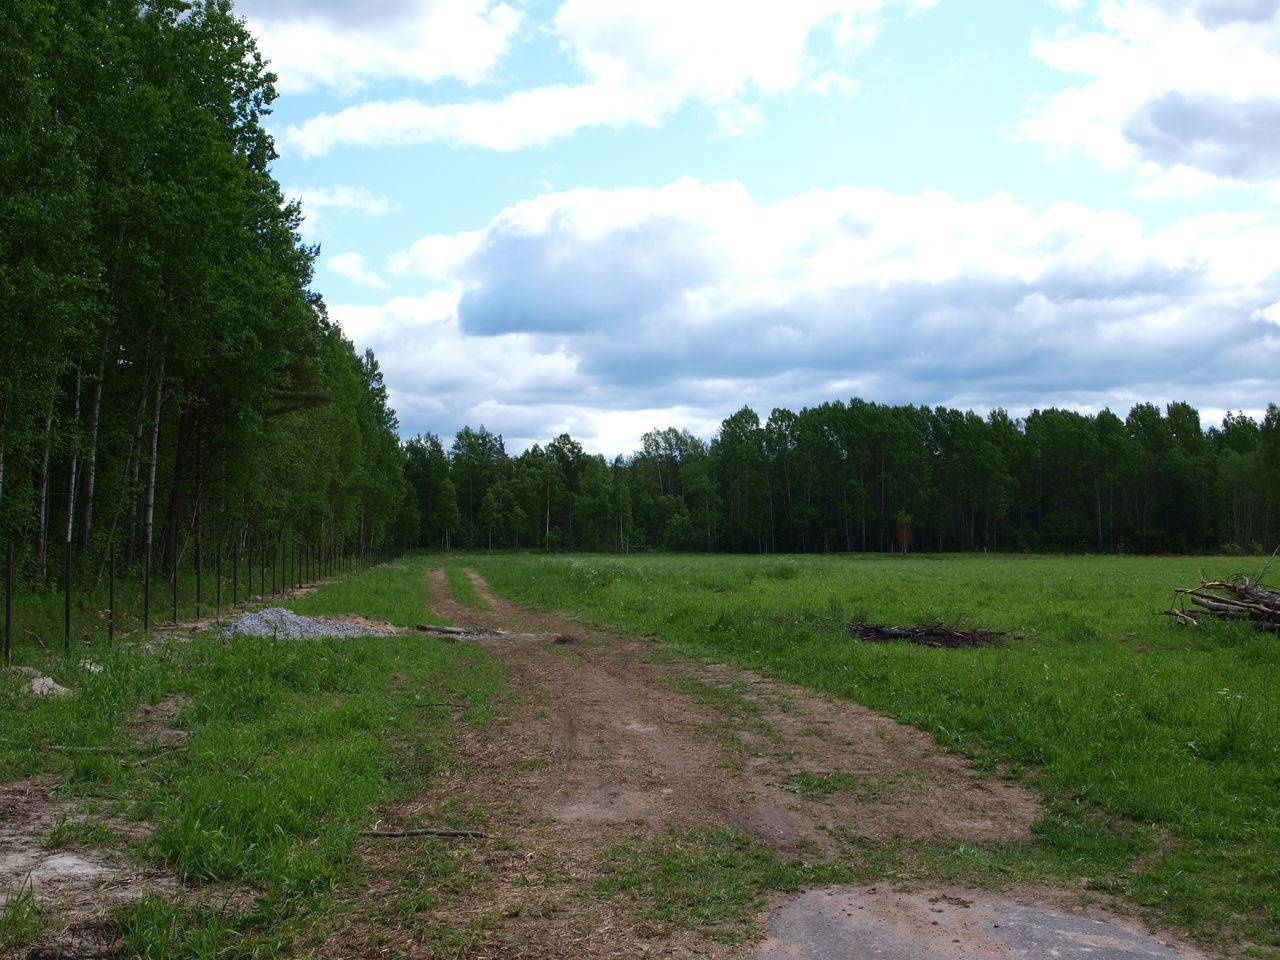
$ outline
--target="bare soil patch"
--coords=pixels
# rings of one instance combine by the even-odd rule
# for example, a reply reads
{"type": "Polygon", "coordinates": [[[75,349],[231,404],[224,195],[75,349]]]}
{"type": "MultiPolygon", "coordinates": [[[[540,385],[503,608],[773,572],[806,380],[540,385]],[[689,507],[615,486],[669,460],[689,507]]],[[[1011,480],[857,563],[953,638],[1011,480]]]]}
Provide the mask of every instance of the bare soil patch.
{"type": "Polygon", "coordinates": [[[182,694],[171,693],[166,695],[155,704],[140,704],[135,710],[129,728],[133,737],[142,745],[177,745],[185,742],[188,738],[188,732],[175,726],[177,718],[190,702],[190,698],[182,694]]]}
{"type": "MultiPolygon", "coordinates": [[[[94,956],[110,948],[111,936],[101,923],[113,907],[154,893],[177,890],[177,880],[160,870],[135,863],[125,852],[71,843],[48,850],[45,840],[58,825],[81,818],[75,804],[55,796],[55,780],[42,776],[0,786],[0,903],[28,887],[48,918],[42,948],[47,955],[94,956]]],[[[137,835],[140,825],[106,820],[105,825],[119,833],[137,835]]]]}
{"type": "Polygon", "coordinates": [[[980,629],[964,630],[943,625],[909,626],[893,626],[855,622],[847,624],[846,629],[850,635],[859,639],[874,642],[905,642],[937,648],[957,648],[991,646],[1003,643],[1005,634],[980,629]]]}

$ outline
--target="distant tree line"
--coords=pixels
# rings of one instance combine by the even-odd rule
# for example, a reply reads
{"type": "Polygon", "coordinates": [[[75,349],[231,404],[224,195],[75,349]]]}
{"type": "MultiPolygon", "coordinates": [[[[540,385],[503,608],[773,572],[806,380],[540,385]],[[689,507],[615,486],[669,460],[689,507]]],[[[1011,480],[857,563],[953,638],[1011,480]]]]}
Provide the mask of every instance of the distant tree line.
{"type": "Polygon", "coordinates": [[[653,547],[677,550],[773,552],[890,551],[895,549],[1136,552],[1257,551],[1280,543],[1280,409],[1271,404],[1261,423],[1243,414],[1229,414],[1220,425],[1204,431],[1198,411],[1186,403],[1135,406],[1124,420],[1107,410],[1095,415],[1057,409],[1037,410],[1019,421],[999,409],[987,416],[945,408],[882,405],[854,399],[793,411],[776,408],[765,423],[747,407],[728,417],[711,443],[675,428],[647,433],[638,452],[611,460],[588,454],[567,434],[509,457],[501,438],[483,429],[461,429],[447,450],[434,434],[407,442],[407,476],[417,498],[420,543],[433,545],[540,547],[627,551],[653,547]]]}
{"type": "Polygon", "coordinates": [[[76,578],[97,580],[109,555],[136,566],[146,556],[169,570],[197,546],[291,536],[356,550],[417,535],[419,524],[403,471],[404,453],[375,358],[355,353],[309,288],[316,251],[299,240],[300,209],[285,199],[269,168],[277,153],[262,124],[276,93],[252,38],[224,0],[9,0],[0,25],[0,544],[17,543],[24,580],[59,579],[63,558],[74,557],[76,578]]]}

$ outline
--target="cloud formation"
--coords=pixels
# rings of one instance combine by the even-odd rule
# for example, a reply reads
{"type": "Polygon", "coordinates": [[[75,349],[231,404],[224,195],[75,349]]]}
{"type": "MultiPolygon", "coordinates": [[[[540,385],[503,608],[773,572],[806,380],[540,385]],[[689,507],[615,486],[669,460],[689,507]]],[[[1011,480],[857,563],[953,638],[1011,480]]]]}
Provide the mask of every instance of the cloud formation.
{"type": "Polygon", "coordinates": [[[301,203],[303,215],[302,234],[307,240],[314,240],[320,235],[327,212],[344,214],[355,213],[368,216],[382,216],[398,210],[399,206],[386,195],[377,194],[365,187],[354,185],[307,186],[291,186],[284,189],[284,195],[301,203]]]}
{"type": "Polygon", "coordinates": [[[1021,123],[1025,135],[1059,148],[1079,148],[1112,169],[1134,168],[1147,180],[1148,193],[1186,193],[1212,187],[1261,185],[1276,191],[1280,184],[1280,0],[1100,0],[1100,29],[1036,39],[1032,52],[1049,66],[1082,79],[1033,108],[1021,123]]]}
{"type": "Polygon", "coordinates": [[[376,289],[385,289],[387,285],[383,278],[367,264],[363,255],[358,252],[346,252],[329,258],[326,262],[326,266],[334,272],[358,284],[376,289]]]}
{"type": "Polygon", "coordinates": [[[427,83],[451,77],[471,85],[487,79],[506,53],[523,19],[518,9],[507,3],[490,0],[363,0],[358,4],[328,0],[240,0],[237,5],[279,78],[277,86],[282,92],[291,93],[326,87],[350,94],[378,81],[401,79],[427,83]]]}
{"type": "Polygon", "coordinates": [[[437,288],[422,298],[401,298],[381,307],[332,309],[352,337],[378,350],[405,427],[449,431],[464,422],[482,422],[520,444],[567,427],[605,453],[627,449],[644,429],[669,422],[704,431],[745,401],[767,409],[857,394],[875,400],[1025,409],[1053,403],[1124,408],[1135,400],[1189,399],[1211,411],[1264,406],[1280,363],[1280,272],[1270,251],[1280,248],[1280,220],[1268,215],[1200,217],[1152,232],[1130,215],[1061,204],[1035,211],[1003,195],[970,204],[936,192],[904,195],[857,187],[812,192],[762,205],[739,184],[682,180],[658,189],[578,190],[538,197],[506,208],[480,231],[427,237],[392,261],[399,271],[420,273],[437,288]]]}
{"type": "Polygon", "coordinates": [[[888,6],[917,11],[931,7],[937,0],[799,0],[785,4],[761,0],[564,0],[547,26],[581,76],[581,81],[531,87],[500,98],[449,103],[430,103],[411,98],[369,101],[313,118],[284,130],[283,142],[307,157],[323,154],[338,147],[439,143],[508,150],[547,144],[586,127],[655,126],[688,102],[710,105],[726,134],[743,134],[758,131],[761,118],[748,101],[753,97],[803,89],[818,93],[852,95],[857,82],[844,71],[875,38],[881,16],[888,6]],[[814,56],[810,42],[820,33],[826,42],[824,58],[814,56]]]}

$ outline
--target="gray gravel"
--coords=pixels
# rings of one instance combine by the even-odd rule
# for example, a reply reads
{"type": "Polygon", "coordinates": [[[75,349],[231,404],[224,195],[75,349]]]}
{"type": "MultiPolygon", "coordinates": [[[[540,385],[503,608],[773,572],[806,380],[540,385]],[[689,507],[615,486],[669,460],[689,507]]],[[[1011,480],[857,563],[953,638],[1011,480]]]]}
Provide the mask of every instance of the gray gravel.
{"type": "Polygon", "coordinates": [[[388,636],[387,632],[343,622],[303,616],[281,608],[272,607],[245,614],[225,628],[219,635],[225,637],[247,636],[298,639],[327,638],[344,638],[366,636],[388,636]]]}

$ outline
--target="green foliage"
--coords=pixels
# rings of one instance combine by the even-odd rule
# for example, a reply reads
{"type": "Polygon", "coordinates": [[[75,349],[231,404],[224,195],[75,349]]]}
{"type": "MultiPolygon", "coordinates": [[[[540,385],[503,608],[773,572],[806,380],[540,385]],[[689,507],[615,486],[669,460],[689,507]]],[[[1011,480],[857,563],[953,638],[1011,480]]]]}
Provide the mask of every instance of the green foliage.
{"type": "Polygon", "coordinates": [[[419,521],[404,474],[405,458],[377,360],[356,354],[309,287],[316,252],[299,238],[300,209],[285,200],[269,169],[276,152],[264,125],[275,97],[274,82],[245,27],[224,0],[18,1],[0,26],[0,250],[0,454],[0,538],[17,544],[24,587],[42,590],[70,551],[79,590],[99,587],[110,554],[133,572],[150,560],[162,572],[191,567],[198,548],[206,562],[289,540],[330,555],[417,540],[419,521]]]}
{"type": "Polygon", "coordinates": [[[421,506],[420,543],[525,547],[628,552],[648,544],[673,551],[812,552],[891,552],[911,549],[1128,552],[1192,551],[1257,552],[1280,539],[1280,408],[1272,406],[1260,424],[1244,414],[1228,414],[1221,427],[1202,431],[1198,412],[1187,404],[1137,405],[1124,421],[1109,411],[1088,415],[1059,409],[1037,410],[1018,422],[999,409],[986,417],[942,407],[889,406],[855,400],[790,411],[776,408],[765,423],[748,407],[725,419],[711,444],[674,428],[645,434],[640,451],[611,461],[589,455],[567,435],[510,458],[500,436],[463,428],[448,453],[432,435],[409,441],[410,480],[421,506]]]}
{"type": "Polygon", "coordinates": [[[8,892],[4,901],[0,906],[0,950],[16,955],[19,949],[34,942],[45,925],[45,914],[36,900],[31,885],[27,884],[19,889],[8,892]]]}

